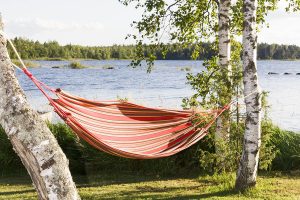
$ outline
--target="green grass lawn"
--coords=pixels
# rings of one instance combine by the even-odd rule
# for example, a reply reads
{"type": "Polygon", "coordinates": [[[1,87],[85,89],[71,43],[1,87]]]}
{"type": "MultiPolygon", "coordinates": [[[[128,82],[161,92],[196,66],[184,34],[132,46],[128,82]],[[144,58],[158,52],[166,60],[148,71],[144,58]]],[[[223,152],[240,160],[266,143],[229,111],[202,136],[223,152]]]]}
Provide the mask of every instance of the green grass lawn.
{"type": "MultiPolygon", "coordinates": [[[[164,178],[148,176],[132,175],[116,175],[108,174],[104,175],[97,175],[85,177],[74,177],[82,199],[169,199],[273,199],[300,199],[300,175],[259,175],[257,187],[242,194],[236,192],[232,189],[234,185],[234,175],[205,176],[195,177],[189,177],[179,176],[176,178],[164,178]]],[[[36,199],[36,193],[32,186],[28,177],[0,177],[0,199],[36,199]]]]}

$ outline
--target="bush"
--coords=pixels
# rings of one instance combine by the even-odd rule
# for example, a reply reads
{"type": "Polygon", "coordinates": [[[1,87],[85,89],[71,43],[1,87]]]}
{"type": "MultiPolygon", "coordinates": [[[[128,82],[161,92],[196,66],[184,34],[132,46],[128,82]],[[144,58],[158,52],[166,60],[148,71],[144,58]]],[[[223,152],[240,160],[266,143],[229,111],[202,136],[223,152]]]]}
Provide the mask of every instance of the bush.
{"type": "MultiPolygon", "coordinates": [[[[71,131],[69,127],[64,124],[48,124],[50,129],[56,138],[60,146],[66,155],[69,160],[70,169],[73,174],[85,174],[85,162],[82,155],[83,150],[82,149],[83,147],[76,135],[71,131]]],[[[20,159],[14,151],[11,144],[4,131],[0,125],[0,174],[5,175],[15,173],[27,173],[20,159]]]]}
{"type": "MultiPolygon", "coordinates": [[[[269,120],[262,120],[262,132],[259,162],[259,170],[270,170],[272,169],[281,170],[300,169],[300,135],[290,132],[281,130],[269,120]]],[[[220,157],[220,153],[216,153],[215,146],[214,129],[210,129],[210,134],[208,134],[210,148],[200,148],[200,167],[207,172],[212,174],[215,173],[219,173],[236,171],[239,164],[242,151],[244,128],[243,122],[238,125],[232,122],[230,130],[231,130],[228,142],[221,141],[217,141],[222,152],[220,157]]]]}
{"type": "Polygon", "coordinates": [[[60,123],[56,124],[52,124],[48,123],[48,126],[51,131],[57,140],[58,143],[69,160],[69,164],[71,172],[75,174],[85,174],[85,161],[83,157],[83,150],[84,146],[80,143],[80,140],[77,135],[75,135],[72,131],[67,125],[60,123]]]}
{"type": "MultiPolygon", "coordinates": [[[[80,140],[71,130],[66,124],[49,124],[48,125],[70,162],[70,169],[73,174],[83,174],[90,173],[91,175],[98,172],[131,172],[147,174],[153,174],[161,176],[168,175],[174,175],[181,172],[185,173],[203,170],[210,173],[235,171],[238,165],[241,153],[244,129],[243,125],[232,124],[231,131],[230,144],[226,146],[223,158],[217,157],[215,153],[214,138],[215,127],[210,128],[208,135],[201,140],[195,145],[175,155],[165,158],[150,160],[133,160],[110,155],[94,148],[85,142],[80,140]]],[[[263,121],[262,126],[262,144],[260,154],[260,161],[259,166],[261,170],[295,170],[300,169],[300,135],[292,132],[282,130],[275,126],[269,121],[263,121]]],[[[12,146],[2,128],[0,128],[0,173],[4,174],[18,172],[26,173],[20,160],[13,150],[12,146]]]]}
{"type": "Polygon", "coordinates": [[[298,134],[293,132],[281,130],[279,127],[275,126],[273,128],[273,133],[271,138],[271,142],[276,148],[278,152],[275,158],[272,163],[272,169],[275,170],[287,171],[288,170],[300,170],[300,136],[299,132],[298,134]]]}
{"type": "Polygon", "coordinates": [[[69,65],[70,68],[75,69],[82,69],[87,68],[87,67],[83,65],[79,62],[73,61],[75,62],[71,62],[69,65]]]}
{"type": "Polygon", "coordinates": [[[24,173],[26,172],[24,168],[20,159],[14,151],[10,142],[2,127],[0,125],[0,173],[1,175],[5,175],[18,173],[24,173]]]}

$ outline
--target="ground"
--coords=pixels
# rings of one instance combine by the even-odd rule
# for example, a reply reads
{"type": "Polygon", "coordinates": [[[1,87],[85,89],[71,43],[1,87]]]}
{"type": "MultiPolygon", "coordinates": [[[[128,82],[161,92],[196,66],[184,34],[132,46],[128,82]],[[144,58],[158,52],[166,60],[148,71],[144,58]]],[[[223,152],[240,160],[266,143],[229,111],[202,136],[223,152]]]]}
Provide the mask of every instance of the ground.
{"type": "MultiPolygon", "coordinates": [[[[82,199],[140,199],[273,199],[300,199],[300,175],[297,175],[272,173],[271,175],[269,174],[260,175],[258,179],[258,183],[256,188],[243,193],[234,192],[233,188],[235,176],[232,174],[213,176],[187,177],[182,176],[175,178],[162,178],[157,176],[125,175],[113,175],[111,174],[87,176],[91,178],[83,176],[74,177],[82,199]]],[[[37,197],[28,177],[0,177],[0,199],[36,199],[37,197]]]]}

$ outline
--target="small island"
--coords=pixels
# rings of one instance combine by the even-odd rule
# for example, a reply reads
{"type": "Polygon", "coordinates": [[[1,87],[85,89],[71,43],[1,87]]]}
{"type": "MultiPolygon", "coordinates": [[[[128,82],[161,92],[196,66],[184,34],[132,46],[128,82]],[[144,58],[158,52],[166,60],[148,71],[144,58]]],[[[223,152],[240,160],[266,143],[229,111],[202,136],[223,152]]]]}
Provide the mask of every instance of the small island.
{"type": "Polygon", "coordinates": [[[88,66],[86,66],[80,63],[81,62],[74,61],[72,62],[68,65],[69,68],[74,69],[81,69],[88,68],[88,66]]]}
{"type": "Polygon", "coordinates": [[[110,65],[104,65],[103,64],[102,69],[114,69],[114,67],[110,65]]]}
{"type": "Polygon", "coordinates": [[[59,69],[63,68],[72,69],[81,69],[90,68],[90,66],[88,66],[84,65],[77,61],[73,61],[69,63],[70,64],[64,65],[53,66],[50,68],[59,69]]]}

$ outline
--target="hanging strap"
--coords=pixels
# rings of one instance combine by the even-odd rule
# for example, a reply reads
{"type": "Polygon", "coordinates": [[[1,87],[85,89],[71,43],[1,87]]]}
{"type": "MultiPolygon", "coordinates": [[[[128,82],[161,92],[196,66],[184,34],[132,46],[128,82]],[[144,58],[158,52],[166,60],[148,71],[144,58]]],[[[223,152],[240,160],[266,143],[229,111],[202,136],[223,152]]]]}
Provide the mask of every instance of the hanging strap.
{"type": "MultiPolygon", "coordinates": [[[[20,67],[12,63],[14,67],[15,67],[23,71],[35,84],[38,83],[48,90],[54,93],[56,93],[56,90],[50,87],[41,81],[35,78],[32,74],[28,69],[25,64],[21,58],[21,57],[15,47],[12,41],[7,37],[6,38],[6,39],[12,48],[19,61],[21,65],[20,67]]],[[[5,36],[5,33],[2,31],[0,31],[0,35],[1,34],[5,36]]]]}
{"type": "MultiPolygon", "coordinates": [[[[19,54],[11,40],[7,37],[6,38],[6,39],[12,48],[19,61],[21,64],[21,66],[19,67],[13,63],[12,62],[13,66],[23,71],[32,81],[37,87],[44,95],[48,100],[50,104],[59,115],[62,116],[63,119],[66,120],[70,114],[66,112],[59,107],[57,105],[54,100],[44,89],[44,88],[53,93],[56,94],[58,90],[52,88],[36,78],[36,76],[35,78],[31,72],[30,72],[21,58],[19,54]]],[[[2,30],[0,33],[1,34],[4,36],[5,36],[5,34],[2,30]]]]}

